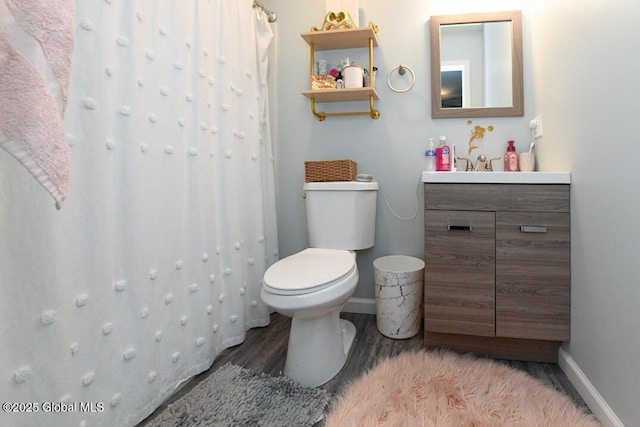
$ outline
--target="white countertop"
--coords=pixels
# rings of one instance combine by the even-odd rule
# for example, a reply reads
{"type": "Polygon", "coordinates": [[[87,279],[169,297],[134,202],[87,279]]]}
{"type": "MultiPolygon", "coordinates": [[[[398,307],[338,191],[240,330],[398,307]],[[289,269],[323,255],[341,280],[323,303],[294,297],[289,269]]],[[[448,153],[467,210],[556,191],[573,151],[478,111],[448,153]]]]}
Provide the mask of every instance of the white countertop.
{"type": "Polygon", "coordinates": [[[429,183],[494,183],[517,184],[570,184],[571,180],[571,176],[570,172],[506,172],[502,171],[486,172],[467,172],[463,171],[447,172],[438,172],[422,171],[422,182],[429,183]]]}

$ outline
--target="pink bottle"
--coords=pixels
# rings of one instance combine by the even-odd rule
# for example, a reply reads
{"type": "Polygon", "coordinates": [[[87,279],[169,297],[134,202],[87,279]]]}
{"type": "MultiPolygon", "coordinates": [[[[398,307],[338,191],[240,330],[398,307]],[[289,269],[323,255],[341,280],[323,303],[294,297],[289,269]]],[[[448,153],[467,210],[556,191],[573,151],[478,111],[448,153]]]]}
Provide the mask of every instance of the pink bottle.
{"type": "Polygon", "coordinates": [[[507,150],[504,156],[504,170],[512,172],[519,171],[519,162],[517,153],[514,145],[515,141],[513,140],[509,140],[507,150]]]}
{"type": "Polygon", "coordinates": [[[436,171],[451,171],[451,154],[450,147],[446,143],[446,136],[441,136],[440,138],[439,145],[436,149],[436,171]]]}

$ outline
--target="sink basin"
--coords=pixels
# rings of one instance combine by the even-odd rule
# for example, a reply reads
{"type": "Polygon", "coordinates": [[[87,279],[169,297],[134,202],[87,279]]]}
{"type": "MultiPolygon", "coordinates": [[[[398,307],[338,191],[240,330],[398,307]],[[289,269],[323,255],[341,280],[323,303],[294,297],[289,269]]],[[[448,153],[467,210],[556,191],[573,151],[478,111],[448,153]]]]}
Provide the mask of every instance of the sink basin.
{"type": "Polygon", "coordinates": [[[506,172],[502,171],[488,172],[467,172],[463,171],[447,172],[438,172],[422,171],[422,182],[429,183],[494,183],[517,184],[569,184],[571,180],[571,176],[570,172],[506,172]]]}

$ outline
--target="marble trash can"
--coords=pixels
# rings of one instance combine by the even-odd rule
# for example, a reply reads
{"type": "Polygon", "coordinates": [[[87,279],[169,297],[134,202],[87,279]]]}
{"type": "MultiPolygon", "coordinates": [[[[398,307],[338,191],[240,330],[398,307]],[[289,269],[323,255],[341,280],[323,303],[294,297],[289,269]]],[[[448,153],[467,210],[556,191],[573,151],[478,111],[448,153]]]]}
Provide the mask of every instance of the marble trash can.
{"type": "Polygon", "coordinates": [[[393,255],[379,258],[373,261],[376,308],[377,328],[385,336],[396,339],[404,339],[412,337],[420,332],[421,320],[424,283],[424,270],[425,264],[423,260],[414,257],[399,255],[393,255]]]}

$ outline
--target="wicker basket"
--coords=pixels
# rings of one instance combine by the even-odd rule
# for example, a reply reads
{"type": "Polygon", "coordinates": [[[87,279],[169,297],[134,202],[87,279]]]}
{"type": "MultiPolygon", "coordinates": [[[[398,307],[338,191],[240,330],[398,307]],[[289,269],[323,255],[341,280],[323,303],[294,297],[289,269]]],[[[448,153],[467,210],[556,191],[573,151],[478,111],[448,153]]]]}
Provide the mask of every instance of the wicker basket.
{"type": "Polygon", "coordinates": [[[346,181],[353,181],[356,179],[357,169],[357,163],[351,160],[348,159],[344,160],[307,161],[305,161],[305,182],[346,181]]]}

